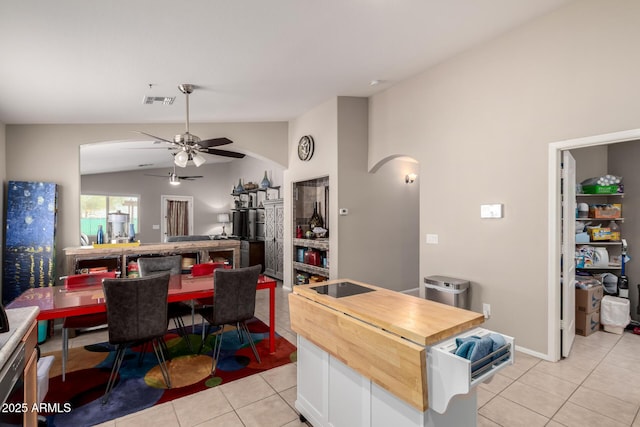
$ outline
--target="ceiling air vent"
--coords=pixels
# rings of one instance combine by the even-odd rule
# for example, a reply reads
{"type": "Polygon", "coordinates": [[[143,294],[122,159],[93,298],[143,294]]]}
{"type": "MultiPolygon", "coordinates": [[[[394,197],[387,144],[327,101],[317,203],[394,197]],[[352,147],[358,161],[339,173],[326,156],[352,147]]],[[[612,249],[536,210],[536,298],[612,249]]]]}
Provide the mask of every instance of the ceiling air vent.
{"type": "Polygon", "coordinates": [[[174,103],[175,97],[168,97],[148,96],[144,96],[143,100],[143,104],[151,105],[152,104],[156,103],[160,103],[164,105],[170,105],[174,103]]]}

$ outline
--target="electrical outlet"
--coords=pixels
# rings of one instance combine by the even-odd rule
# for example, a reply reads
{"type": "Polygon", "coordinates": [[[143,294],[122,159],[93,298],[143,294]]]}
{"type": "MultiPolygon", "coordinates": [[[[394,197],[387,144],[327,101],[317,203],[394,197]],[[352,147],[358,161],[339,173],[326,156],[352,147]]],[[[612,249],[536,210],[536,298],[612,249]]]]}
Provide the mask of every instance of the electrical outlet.
{"type": "Polygon", "coordinates": [[[486,303],[483,303],[483,314],[485,318],[485,319],[489,319],[491,315],[491,308],[490,304],[486,303]]]}

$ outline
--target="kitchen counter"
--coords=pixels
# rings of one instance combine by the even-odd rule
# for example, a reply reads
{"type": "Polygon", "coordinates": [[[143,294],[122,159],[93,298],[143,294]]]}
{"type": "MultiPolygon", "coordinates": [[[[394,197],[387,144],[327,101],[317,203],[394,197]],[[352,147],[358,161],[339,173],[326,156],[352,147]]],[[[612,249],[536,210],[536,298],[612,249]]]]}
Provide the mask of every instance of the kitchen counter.
{"type": "Polygon", "coordinates": [[[491,362],[482,374],[473,375],[470,361],[454,354],[456,336],[486,335],[492,332],[477,327],[485,321],[482,314],[393,291],[357,281],[343,279],[293,287],[289,300],[292,330],[298,334],[298,396],[295,407],[315,426],[328,425],[384,425],[389,422],[395,425],[447,426],[475,424],[477,412],[475,386],[513,362],[511,350],[514,339],[505,336],[506,346],[500,349],[509,354],[496,363],[491,362]]]}
{"type": "Polygon", "coordinates": [[[293,292],[314,301],[376,326],[420,345],[425,346],[442,340],[484,322],[484,318],[482,314],[427,300],[361,282],[345,279],[293,287],[293,292]],[[320,294],[313,289],[320,285],[331,284],[342,282],[350,282],[376,291],[359,294],[348,298],[336,298],[329,295],[320,294]]]}
{"type": "Polygon", "coordinates": [[[24,426],[36,426],[38,413],[37,408],[38,389],[37,382],[37,345],[38,331],[36,318],[39,312],[38,307],[23,307],[25,308],[5,309],[9,323],[9,331],[4,333],[0,334],[0,384],[0,403],[4,403],[7,398],[14,392],[22,392],[22,399],[17,401],[25,404],[17,411],[15,406],[6,408],[3,406],[0,415],[0,424],[4,425],[5,421],[14,424],[13,418],[19,414],[24,426]],[[22,379],[22,388],[14,388],[19,379],[22,379]]]}
{"type": "Polygon", "coordinates": [[[238,268],[240,264],[240,240],[221,239],[219,240],[206,240],[158,243],[143,243],[135,246],[107,245],[100,247],[72,247],[64,248],[66,260],[66,275],[75,274],[79,263],[89,260],[111,259],[118,259],[120,268],[125,268],[128,262],[129,257],[135,257],[149,255],[198,254],[200,262],[207,262],[212,254],[219,253],[227,253],[232,256],[234,268],[238,268]]]}
{"type": "Polygon", "coordinates": [[[5,364],[9,357],[23,339],[31,327],[36,318],[40,310],[36,307],[23,307],[25,308],[6,309],[7,316],[9,321],[10,331],[0,334],[0,370],[5,364]]]}

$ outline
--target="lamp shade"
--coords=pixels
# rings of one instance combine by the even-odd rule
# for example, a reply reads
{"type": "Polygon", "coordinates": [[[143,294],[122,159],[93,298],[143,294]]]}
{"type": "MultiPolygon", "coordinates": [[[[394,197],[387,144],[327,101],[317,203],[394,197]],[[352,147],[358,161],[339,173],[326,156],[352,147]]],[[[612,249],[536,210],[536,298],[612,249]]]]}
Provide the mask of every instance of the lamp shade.
{"type": "Polygon", "coordinates": [[[193,163],[194,163],[197,168],[206,162],[206,159],[200,154],[196,152],[194,152],[192,156],[193,163]]]}
{"type": "Polygon", "coordinates": [[[227,213],[221,213],[217,215],[218,222],[221,223],[228,223],[230,220],[229,214],[227,213]]]}
{"type": "Polygon", "coordinates": [[[174,157],[174,162],[177,166],[182,167],[186,167],[188,162],[189,157],[187,153],[184,151],[179,151],[174,157]]]}

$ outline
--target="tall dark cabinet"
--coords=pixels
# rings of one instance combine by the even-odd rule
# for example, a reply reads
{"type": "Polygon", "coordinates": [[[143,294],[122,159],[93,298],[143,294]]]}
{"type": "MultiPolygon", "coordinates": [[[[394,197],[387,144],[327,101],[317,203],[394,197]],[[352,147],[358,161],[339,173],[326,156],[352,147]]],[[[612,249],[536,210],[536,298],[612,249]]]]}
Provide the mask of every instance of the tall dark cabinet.
{"type": "Polygon", "coordinates": [[[284,206],[282,198],[273,200],[265,200],[263,203],[265,214],[265,274],[274,278],[281,280],[283,279],[284,253],[283,247],[284,237],[284,206]]]}

